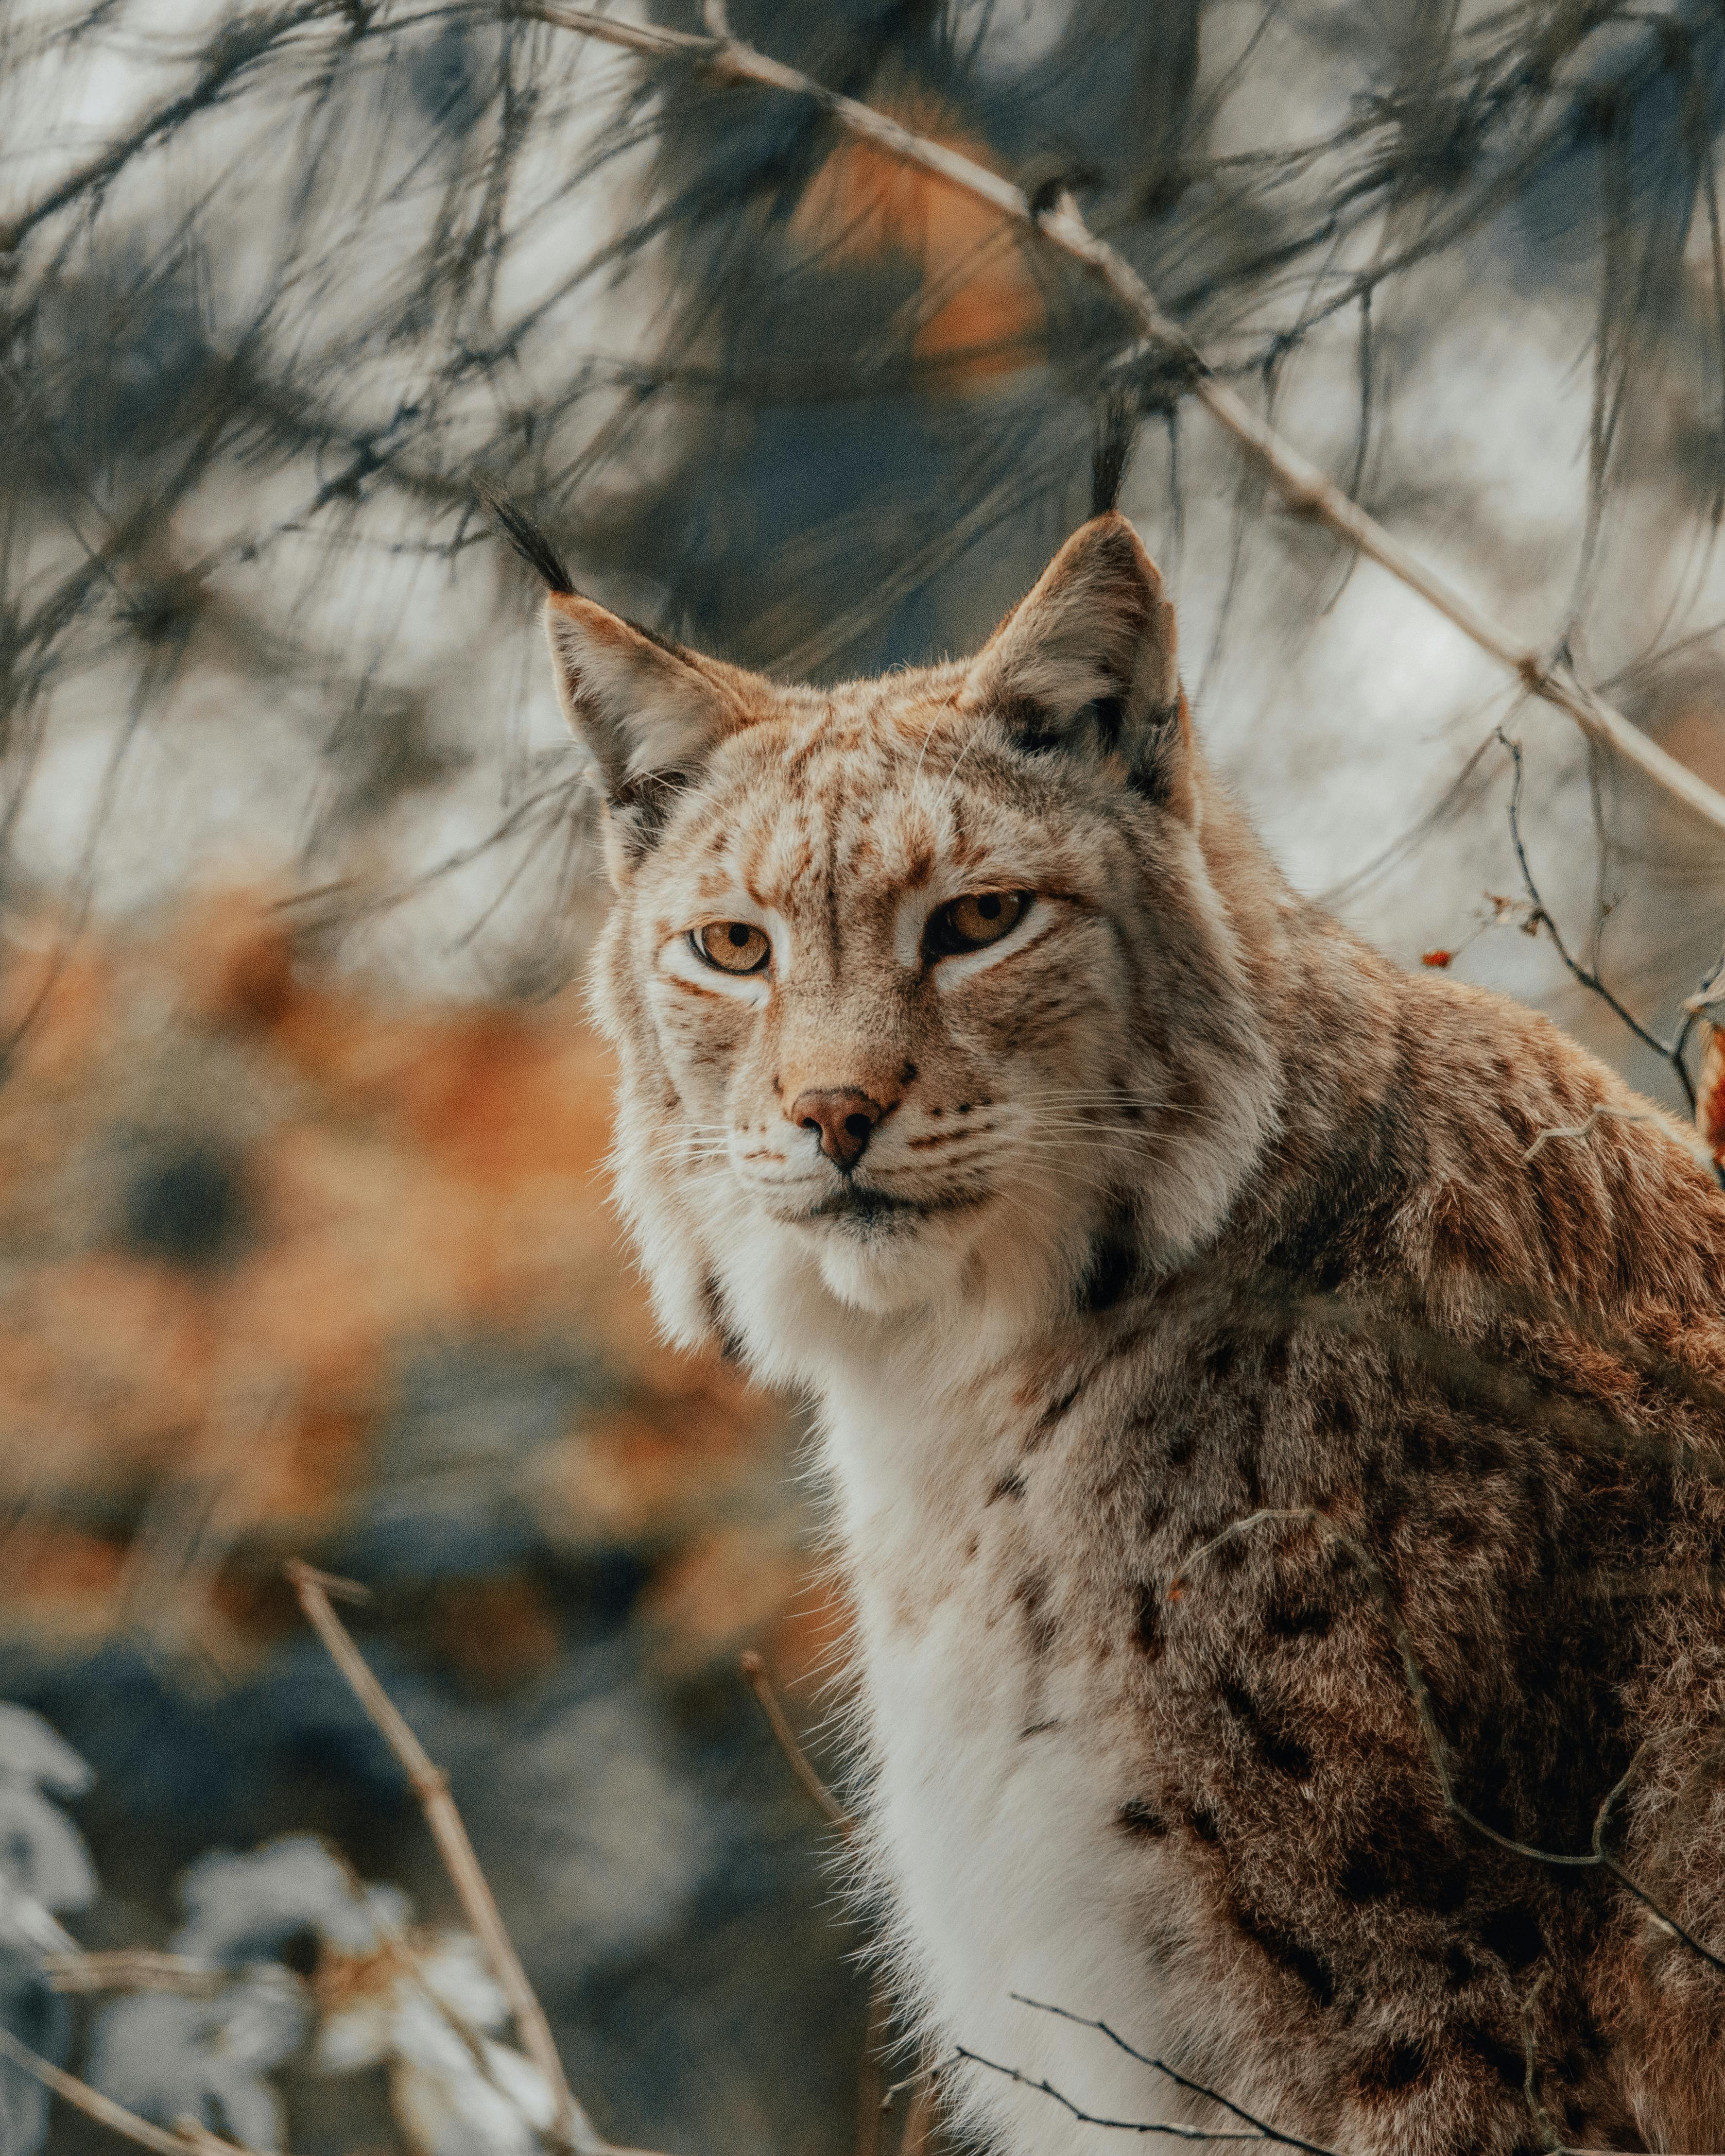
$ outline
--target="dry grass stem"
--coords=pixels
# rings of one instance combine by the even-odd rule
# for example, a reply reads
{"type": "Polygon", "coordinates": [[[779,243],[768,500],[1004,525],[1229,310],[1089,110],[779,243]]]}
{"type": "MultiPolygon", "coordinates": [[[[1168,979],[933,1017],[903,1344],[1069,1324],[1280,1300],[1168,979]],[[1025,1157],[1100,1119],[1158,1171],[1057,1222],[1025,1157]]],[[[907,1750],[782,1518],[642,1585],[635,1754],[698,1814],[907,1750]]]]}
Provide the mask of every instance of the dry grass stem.
{"type": "Polygon", "coordinates": [[[841,1805],[810,1763],[788,1721],[760,1654],[750,1650],[739,1657],[741,1668],[752,1690],[771,1730],[797,1778],[827,1819],[849,1840],[855,1835],[857,1822],[841,1805]]]}
{"type": "Polygon", "coordinates": [[[64,1994],[90,1994],[110,1991],[163,1990],[193,1996],[213,1996],[225,1986],[228,1973],[175,1954],[141,1948],[123,1948],[103,1952],[54,1953],[44,1956],[42,1967],[52,1990],[64,1994]]]}
{"type": "Polygon", "coordinates": [[[182,2136],[185,2144],[199,2156],[222,2156],[233,2146],[190,2115],[182,2115],[175,2120],[175,2130],[182,2136]]]}
{"type": "Polygon", "coordinates": [[[1561,1140],[1582,1138],[1590,1134],[1602,1120],[1615,1120],[1637,1123],[1657,1123],[1665,1120],[1655,1111],[1630,1110],[1603,1103],[1590,1110],[1584,1120],[1574,1125],[1543,1128],[1523,1153],[1523,1163],[1531,1161],[1546,1144],[1561,1140]]]}
{"type": "Polygon", "coordinates": [[[885,2090],[881,2100],[882,2110],[890,2110],[899,2095],[906,2091],[917,2089],[936,2079],[939,2070],[939,2061],[929,2061],[912,2073],[893,2082],[885,2090]]]}
{"type": "Polygon", "coordinates": [[[751,84],[808,99],[839,126],[899,162],[917,167],[975,199],[1100,280],[1134,324],[1142,341],[1116,364],[1122,372],[1139,357],[1174,358],[1187,376],[1190,393],[1261,470],[1293,514],[1321,524],[1422,598],[1532,693],[1570,716],[1589,738],[1607,746],[1717,832],[1725,833],[1725,798],[1555,660],[1547,660],[1493,619],[1471,596],[1380,525],[1211,371],[1185,331],[1163,314],[1148,286],[1124,257],[1091,231],[1068,194],[1044,208],[1015,184],[978,162],[730,37],[696,34],[612,18],[548,0],[507,0],[506,13],[567,29],[654,59],[681,60],[721,83],[751,84]]]}
{"type": "Polygon", "coordinates": [[[938,2085],[935,2070],[930,2070],[921,2077],[909,2107],[898,2156],[924,2156],[932,2140],[937,2123],[938,2085]]]}
{"type": "Polygon", "coordinates": [[[570,2089],[545,2015],[516,1954],[448,1787],[447,1777],[430,1758],[376,1677],[334,1610],[331,1597],[363,1600],[366,1590],[294,1558],[285,1568],[308,1620],[405,1772],[417,1795],[460,1903],[506,1994],[524,2049],[553,2092],[557,2107],[552,2134],[578,2156],[644,2156],[643,2152],[619,2151],[604,2139],[570,2089]]]}
{"type": "MultiPolygon", "coordinates": [[[[871,1988],[860,2082],[856,2156],[878,2156],[881,2120],[897,2090],[919,2082],[919,2100],[928,2094],[929,2075],[926,2072],[886,2087],[881,2063],[892,2017],[892,1999],[889,1989],[878,1979],[871,1988]]],[[[847,1840],[854,1836],[858,1822],[839,1803],[814,1767],[789,1724],[761,1655],[748,1650],[740,1656],[740,1666],[773,1734],[797,1779],[824,1815],[847,1840]]],[[[927,2123],[918,2125],[918,2112],[914,2104],[906,2122],[900,2153],[921,2148],[927,2138],[927,2123]]]]}

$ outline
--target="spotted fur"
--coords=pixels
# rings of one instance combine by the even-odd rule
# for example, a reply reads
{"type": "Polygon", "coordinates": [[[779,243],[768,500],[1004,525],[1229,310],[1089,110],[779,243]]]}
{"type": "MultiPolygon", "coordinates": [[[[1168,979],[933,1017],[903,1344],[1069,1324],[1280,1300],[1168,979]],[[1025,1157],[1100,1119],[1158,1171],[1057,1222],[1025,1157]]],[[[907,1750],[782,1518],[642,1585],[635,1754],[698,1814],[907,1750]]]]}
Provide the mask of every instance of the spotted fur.
{"type": "MultiPolygon", "coordinates": [[[[1604,1845],[1672,1917],[1725,1953],[1725,1506],[1721,1498],[1725,1200],[1666,1126],[1590,1113],[1634,1096],[1538,1017],[1448,979],[1407,976],[1290,890],[1203,760],[1177,676],[1173,617],[1131,526],[1107,514],[1080,531],[978,657],[828,690],[778,685],[658,643],[571,593],[547,601],[559,684],[608,789],[615,902],[595,967],[597,1007],[621,1058],[617,1185],[671,1334],[732,1341],[764,1378],[814,1394],[855,1619],[869,1858],[901,1984],[937,2046],[965,2046],[1112,2118],[1218,2120],[1095,2034],[1019,2003],[1017,1994],[1089,2016],[1290,2131],[1355,2156],[1498,2156],[1544,2147],[1725,2147],[1725,1982],[1599,1866],[1545,1866],[1492,1841],[1445,1808],[1432,1732],[1462,1804],[1500,1835],[1564,1854],[1587,1851],[1601,1799],[1625,1774],[1604,1845]],[[1036,894],[1012,932],[979,951],[933,956],[927,922],[975,891],[1036,894]],[[737,977],[705,963],[690,932],[732,920],[765,932],[771,964],[737,977]],[[829,1158],[809,1097],[866,1102],[860,1160],[829,1158]],[[1430,1699],[1423,1730],[1404,1650],[1430,1699]]],[[[949,2077],[951,2099],[985,2141],[1030,2156],[1115,2146],[1044,2096],[974,2066],[949,2077]]]]}

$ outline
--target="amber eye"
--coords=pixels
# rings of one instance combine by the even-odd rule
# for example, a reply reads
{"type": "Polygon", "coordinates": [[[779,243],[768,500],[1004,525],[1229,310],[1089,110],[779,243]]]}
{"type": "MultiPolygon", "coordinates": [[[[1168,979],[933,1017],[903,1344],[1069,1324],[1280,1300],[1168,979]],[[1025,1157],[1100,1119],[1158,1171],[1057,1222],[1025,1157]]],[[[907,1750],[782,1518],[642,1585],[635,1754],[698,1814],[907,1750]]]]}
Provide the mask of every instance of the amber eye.
{"type": "Polygon", "coordinates": [[[930,919],[926,936],[926,949],[932,957],[981,949],[1002,939],[1019,923],[1032,902],[1031,892],[986,892],[961,896],[937,910],[930,919]]]}
{"type": "Polygon", "coordinates": [[[691,933],[691,941],[699,955],[711,965],[732,974],[750,974],[764,968],[771,952],[766,934],[752,924],[734,921],[710,923],[691,933]]]}

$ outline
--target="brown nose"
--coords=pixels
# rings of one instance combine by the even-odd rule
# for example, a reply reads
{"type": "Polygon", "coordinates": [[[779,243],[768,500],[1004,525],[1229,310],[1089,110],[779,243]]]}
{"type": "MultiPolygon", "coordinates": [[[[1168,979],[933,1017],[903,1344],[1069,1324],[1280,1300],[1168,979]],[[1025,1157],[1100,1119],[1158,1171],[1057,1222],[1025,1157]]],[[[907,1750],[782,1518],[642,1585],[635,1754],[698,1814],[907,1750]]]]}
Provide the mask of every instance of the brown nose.
{"type": "Polygon", "coordinates": [[[796,1098],[791,1116],[801,1127],[819,1131],[821,1151],[845,1171],[854,1167],[867,1147],[874,1129],[886,1111],[880,1104],[865,1093],[851,1089],[808,1090],[796,1098]]]}

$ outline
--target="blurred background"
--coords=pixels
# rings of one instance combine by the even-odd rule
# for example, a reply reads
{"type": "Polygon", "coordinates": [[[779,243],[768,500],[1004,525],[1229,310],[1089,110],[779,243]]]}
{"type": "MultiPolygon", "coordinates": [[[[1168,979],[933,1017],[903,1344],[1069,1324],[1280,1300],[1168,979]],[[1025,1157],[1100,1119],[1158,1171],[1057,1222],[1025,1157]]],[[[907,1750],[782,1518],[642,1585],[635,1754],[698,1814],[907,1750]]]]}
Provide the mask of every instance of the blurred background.
{"type": "MultiPolygon", "coordinates": [[[[146,2113],[316,2156],[510,2156],[537,2143],[421,2053],[377,1969],[388,1923],[413,1923],[473,2028],[501,2025],[404,1779],[304,1623],[281,1567],[297,1553],[370,1587],[357,1636],[451,1783],[581,2097],[614,2139],[698,2156],[896,2148],[860,2078],[869,1985],[825,1826],[775,1748],[737,1666],[754,1648],[826,1767],[845,1615],[824,1575],[797,1408],[657,1345],[604,1196],[609,1076],[578,990],[600,901],[586,772],[556,712],[530,582],[475,507],[475,479],[501,483],[548,528],[587,591],[667,634],[769,670],[833,680],[974,645],[1086,512],[1098,400],[1124,389],[1142,424],[1124,502],[1171,581],[1201,732],[1295,880],[1409,963],[1425,956],[1540,1004],[1671,1106],[1676,1075],[1532,934],[1509,835],[1507,732],[1524,748],[1523,829],[1544,905],[1651,1033],[1669,1039],[1725,934],[1721,840],[1519,690],[1411,593],[1277,504],[1094,284],[964,198],[837,132],[808,101],[641,60],[481,0],[5,0],[0,28],[0,2025],[146,2113]],[[69,1955],[171,1950],[150,1982],[68,1976],[69,1955]]],[[[1702,0],[729,0],[735,34],[1038,190],[1068,187],[1225,378],[1394,530],[1711,782],[1725,786],[1725,290],[1718,203],[1725,26],[1702,0]]],[[[0,2156],[107,2139],[0,2061],[0,2156]]],[[[653,0],[622,17],[699,31],[699,7],[653,0]]]]}

